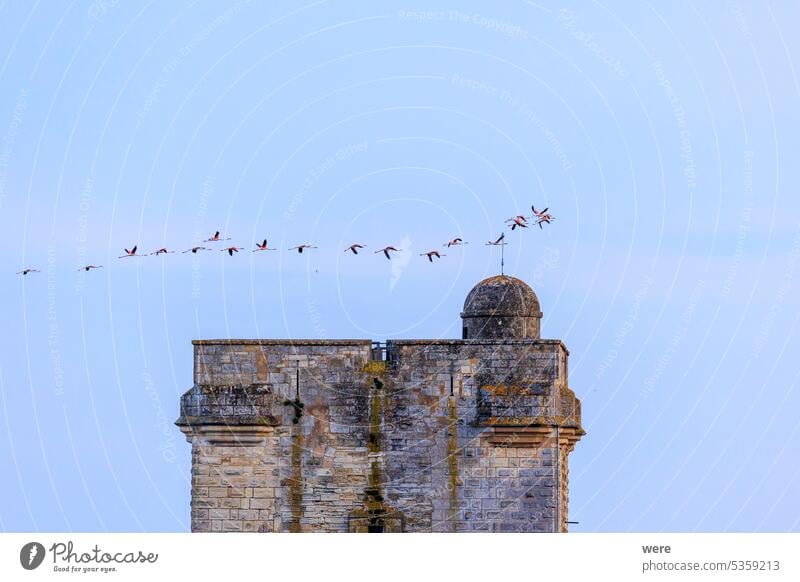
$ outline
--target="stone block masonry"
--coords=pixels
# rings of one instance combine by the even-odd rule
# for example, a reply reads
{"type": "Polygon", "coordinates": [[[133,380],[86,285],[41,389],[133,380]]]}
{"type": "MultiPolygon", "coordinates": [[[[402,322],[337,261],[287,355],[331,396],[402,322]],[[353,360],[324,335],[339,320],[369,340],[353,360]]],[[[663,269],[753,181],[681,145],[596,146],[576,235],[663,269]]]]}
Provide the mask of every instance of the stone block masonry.
{"type": "Polygon", "coordinates": [[[192,447],[191,528],[197,532],[550,532],[567,530],[568,500],[568,454],[582,435],[580,404],[568,385],[567,350],[560,341],[526,337],[499,337],[494,327],[487,338],[451,340],[396,340],[376,348],[370,340],[200,340],[194,342],[194,386],[181,398],[181,415],[177,422],[192,447]]]}

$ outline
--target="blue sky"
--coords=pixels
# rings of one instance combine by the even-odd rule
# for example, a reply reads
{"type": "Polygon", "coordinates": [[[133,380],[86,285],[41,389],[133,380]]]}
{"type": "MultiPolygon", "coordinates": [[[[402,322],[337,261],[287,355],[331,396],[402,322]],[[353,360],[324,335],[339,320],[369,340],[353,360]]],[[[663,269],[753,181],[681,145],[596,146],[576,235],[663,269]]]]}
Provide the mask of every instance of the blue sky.
{"type": "Polygon", "coordinates": [[[549,205],[557,220],[545,230],[507,232],[506,271],[533,284],[543,306],[543,337],[563,339],[571,351],[570,384],[582,401],[586,436],[571,456],[571,515],[577,531],[795,531],[800,530],[798,312],[797,272],[800,255],[800,106],[798,6],[782,3],[565,3],[391,2],[148,3],[102,1],[0,3],[0,216],[5,242],[1,247],[0,431],[0,531],[186,531],[189,523],[189,447],[174,426],[180,394],[192,385],[192,338],[459,338],[462,301],[475,282],[498,271],[498,253],[482,243],[499,235],[506,217],[549,205]],[[188,255],[116,260],[124,247],[186,249],[218,229],[248,250],[265,237],[282,252],[188,255]],[[341,250],[353,242],[404,249],[391,263],[369,251],[354,258],[341,250]],[[417,255],[456,236],[471,242],[432,265],[417,255]],[[284,249],[308,241],[321,247],[301,257],[284,249]],[[23,278],[13,274],[26,266],[43,271],[23,278]],[[102,264],[104,270],[77,273],[87,263],[102,264]]]}

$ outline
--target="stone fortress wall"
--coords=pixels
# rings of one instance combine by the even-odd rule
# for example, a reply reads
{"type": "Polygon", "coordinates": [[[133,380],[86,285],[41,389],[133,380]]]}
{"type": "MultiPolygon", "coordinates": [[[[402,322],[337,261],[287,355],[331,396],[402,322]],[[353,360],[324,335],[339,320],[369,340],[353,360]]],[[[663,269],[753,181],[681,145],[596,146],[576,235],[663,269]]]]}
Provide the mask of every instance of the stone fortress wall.
{"type": "Polygon", "coordinates": [[[567,350],[559,340],[542,340],[537,337],[499,337],[494,329],[489,339],[433,340],[398,340],[377,346],[368,340],[195,340],[194,386],[181,398],[181,417],[176,421],[192,446],[191,530],[195,531],[326,532],[451,532],[455,531],[540,532],[566,531],[568,510],[568,454],[582,435],[579,402],[568,386],[567,350]]]}

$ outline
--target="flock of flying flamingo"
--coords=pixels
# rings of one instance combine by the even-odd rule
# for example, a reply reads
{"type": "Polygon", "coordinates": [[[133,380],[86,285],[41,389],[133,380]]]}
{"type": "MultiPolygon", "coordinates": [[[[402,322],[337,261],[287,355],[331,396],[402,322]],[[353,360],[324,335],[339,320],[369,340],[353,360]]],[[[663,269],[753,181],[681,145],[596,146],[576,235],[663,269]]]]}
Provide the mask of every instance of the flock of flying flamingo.
{"type": "MultiPolygon", "coordinates": [[[[534,206],[530,206],[533,213],[530,217],[523,215],[518,215],[508,219],[504,222],[510,226],[512,231],[518,228],[528,228],[531,224],[538,225],[541,229],[544,224],[550,224],[555,218],[547,208],[537,211],[534,206]]],[[[124,254],[117,258],[122,259],[151,255],[156,256],[176,253],[163,247],[146,254],[138,254],[138,246],[134,244],[133,248],[124,248],[124,254]]],[[[374,254],[382,253],[388,261],[392,259],[392,254],[402,251],[391,244],[375,251],[374,254]]],[[[432,262],[436,259],[440,259],[447,255],[435,249],[420,254],[432,262]]],[[[367,248],[365,244],[355,243],[345,248],[343,252],[350,252],[354,255],[358,255],[360,250],[367,248]]],[[[223,238],[218,230],[209,238],[202,243],[213,243],[229,241],[231,237],[223,238]]],[[[274,251],[279,249],[269,247],[266,238],[260,243],[256,243],[256,248],[251,252],[274,251]]],[[[307,250],[319,248],[310,244],[300,244],[287,250],[296,251],[300,254],[307,250]]],[[[442,245],[447,248],[469,244],[460,238],[455,238],[442,245]]],[[[505,246],[505,232],[495,240],[486,242],[486,246],[505,246]]],[[[194,246],[181,252],[195,254],[201,251],[211,251],[215,249],[202,246],[194,246]]],[[[246,249],[232,245],[218,250],[226,252],[231,256],[246,249]]],[[[102,268],[102,265],[89,264],[81,267],[76,270],[86,272],[102,268]]],[[[29,274],[42,272],[33,268],[26,268],[16,274],[25,276],[29,274]]]]}

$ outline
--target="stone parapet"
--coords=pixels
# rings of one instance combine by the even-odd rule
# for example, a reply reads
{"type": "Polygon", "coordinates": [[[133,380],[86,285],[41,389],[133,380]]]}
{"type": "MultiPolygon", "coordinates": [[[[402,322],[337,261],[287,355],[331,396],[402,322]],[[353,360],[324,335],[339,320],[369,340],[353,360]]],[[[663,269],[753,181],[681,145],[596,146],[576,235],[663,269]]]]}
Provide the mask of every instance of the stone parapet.
{"type": "Polygon", "coordinates": [[[194,386],[181,398],[181,416],[176,423],[192,445],[192,527],[193,531],[561,531],[566,528],[567,492],[566,456],[581,436],[580,404],[567,383],[567,348],[558,340],[521,339],[395,340],[375,349],[371,340],[196,340],[194,386]],[[560,436],[556,448],[554,433],[556,425],[560,436]]]}

